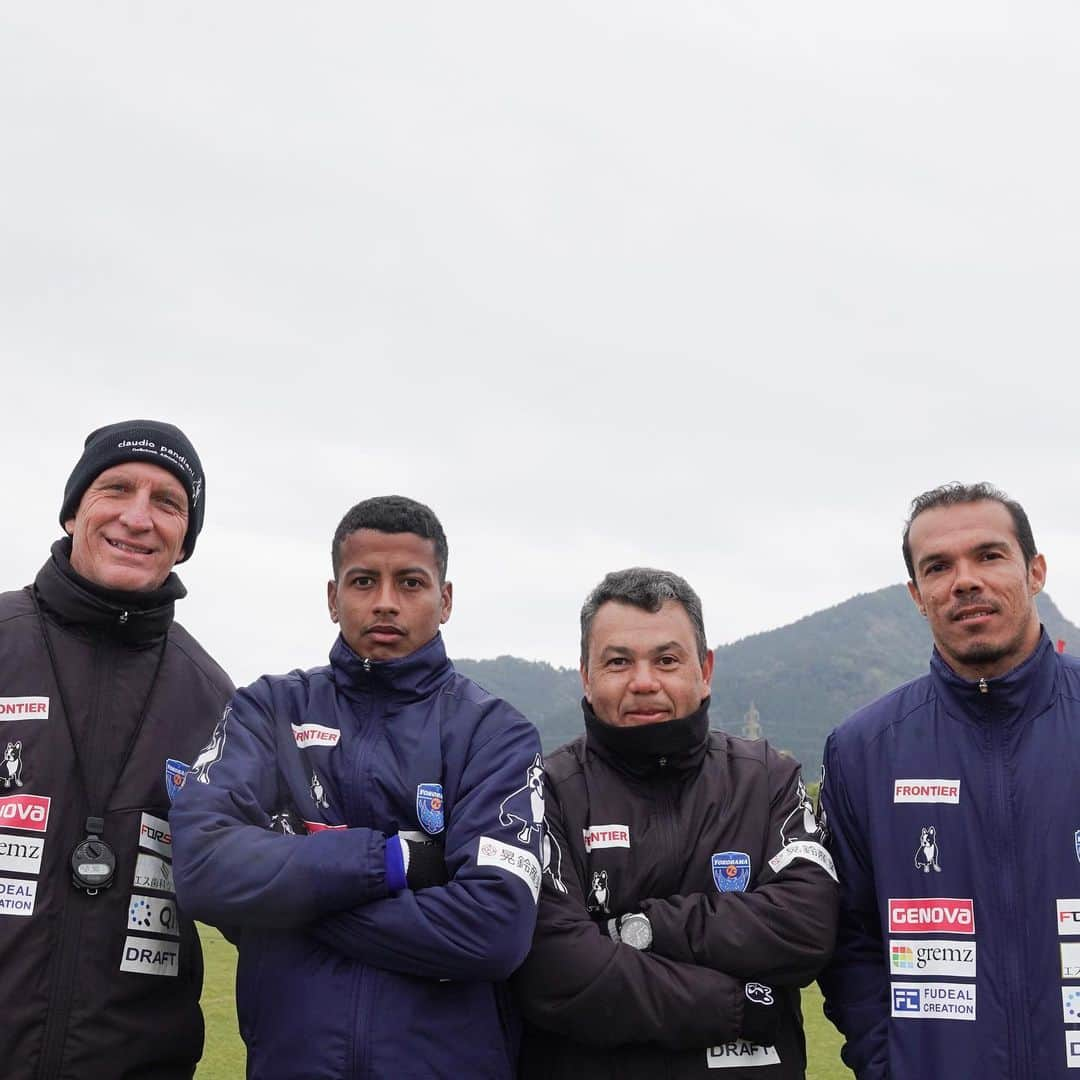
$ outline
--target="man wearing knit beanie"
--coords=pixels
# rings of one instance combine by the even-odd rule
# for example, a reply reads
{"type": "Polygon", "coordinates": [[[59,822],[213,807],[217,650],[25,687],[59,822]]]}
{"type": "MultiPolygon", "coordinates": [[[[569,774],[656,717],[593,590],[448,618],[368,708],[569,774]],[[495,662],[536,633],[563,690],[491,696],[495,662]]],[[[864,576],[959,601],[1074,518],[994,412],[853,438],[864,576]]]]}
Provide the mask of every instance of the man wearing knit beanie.
{"type": "Polygon", "coordinates": [[[7,1020],[0,1028],[0,1057],[11,1080],[125,1075],[190,1080],[202,1051],[203,1025],[198,1003],[202,980],[201,952],[193,924],[177,910],[171,872],[170,800],[234,690],[226,674],[173,618],[174,604],[187,593],[172,567],[190,557],[204,522],[205,480],[199,455],[179,427],[156,420],[130,420],[93,430],[64,488],[59,518],[65,532],[31,586],[0,595],[0,903],[0,1004],[7,1020]]]}

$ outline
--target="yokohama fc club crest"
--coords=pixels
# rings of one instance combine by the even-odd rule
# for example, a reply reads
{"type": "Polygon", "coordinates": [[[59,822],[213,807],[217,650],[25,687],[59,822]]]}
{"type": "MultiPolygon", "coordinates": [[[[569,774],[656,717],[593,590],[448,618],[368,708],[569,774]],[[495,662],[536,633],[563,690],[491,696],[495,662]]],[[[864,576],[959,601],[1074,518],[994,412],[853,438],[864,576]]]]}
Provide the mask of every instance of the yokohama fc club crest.
{"type": "Polygon", "coordinates": [[[419,822],[427,833],[434,835],[442,832],[445,826],[443,789],[441,784],[433,783],[422,783],[417,786],[416,806],[419,822]]]}
{"type": "Polygon", "coordinates": [[[714,883],[720,892],[745,891],[750,881],[751,863],[749,855],[743,852],[730,851],[712,854],[711,866],[714,883]]]}

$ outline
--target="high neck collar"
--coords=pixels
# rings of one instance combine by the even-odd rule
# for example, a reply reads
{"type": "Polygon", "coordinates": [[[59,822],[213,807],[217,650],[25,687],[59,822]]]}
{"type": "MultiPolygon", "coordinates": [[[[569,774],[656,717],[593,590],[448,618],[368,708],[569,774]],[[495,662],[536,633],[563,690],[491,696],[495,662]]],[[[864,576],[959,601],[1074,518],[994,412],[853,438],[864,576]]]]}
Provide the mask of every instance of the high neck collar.
{"type": "Polygon", "coordinates": [[[968,680],[955,673],[935,647],[931,659],[931,675],[947,707],[956,714],[973,716],[980,720],[1010,723],[1015,720],[1038,715],[1049,703],[1055,688],[1057,668],[1057,657],[1047,632],[1042,628],[1040,639],[1033,653],[1019,665],[1003,675],[988,679],[968,680]]]}
{"type": "Polygon", "coordinates": [[[330,660],[337,684],[347,694],[366,694],[375,690],[390,692],[402,700],[416,700],[430,695],[453,674],[453,666],[447,657],[441,633],[436,633],[435,637],[425,645],[405,657],[386,661],[375,661],[364,658],[355,653],[340,634],[330,652],[330,660]]]}
{"type": "Polygon", "coordinates": [[[640,776],[683,773],[697,767],[703,759],[708,742],[709,720],[708,716],[709,698],[706,698],[695,712],[684,717],[647,725],[622,727],[606,724],[597,717],[587,700],[582,699],[587,741],[590,747],[628,772],[640,776]]]}
{"type": "Polygon", "coordinates": [[[89,581],[71,567],[71,538],[65,538],[53,543],[50,558],[39,571],[33,586],[41,604],[57,621],[70,627],[108,633],[127,643],[151,642],[167,632],[173,620],[175,601],[186,596],[186,590],[179,578],[171,572],[160,588],[143,592],[110,589],[89,581]]]}

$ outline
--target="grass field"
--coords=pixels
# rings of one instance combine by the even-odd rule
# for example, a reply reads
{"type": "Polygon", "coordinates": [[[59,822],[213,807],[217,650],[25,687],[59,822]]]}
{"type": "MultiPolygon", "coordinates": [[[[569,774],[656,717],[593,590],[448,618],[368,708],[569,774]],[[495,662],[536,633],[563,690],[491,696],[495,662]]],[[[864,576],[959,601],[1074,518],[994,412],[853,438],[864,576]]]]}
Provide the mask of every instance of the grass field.
{"type": "MultiPolygon", "coordinates": [[[[206,970],[202,1005],[206,1019],[207,1037],[204,1058],[196,1073],[196,1080],[237,1080],[244,1077],[244,1047],[238,1035],[234,999],[235,949],[213,928],[201,926],[200,933],[203,944],[206,970]]],[[[809,1052],[808,1080],[843,1080],[853,1075],[839,1060],[840,1036],[822,1014],[820,994],[815,986],[803,992],[803,1007],[809,1052]]]]}

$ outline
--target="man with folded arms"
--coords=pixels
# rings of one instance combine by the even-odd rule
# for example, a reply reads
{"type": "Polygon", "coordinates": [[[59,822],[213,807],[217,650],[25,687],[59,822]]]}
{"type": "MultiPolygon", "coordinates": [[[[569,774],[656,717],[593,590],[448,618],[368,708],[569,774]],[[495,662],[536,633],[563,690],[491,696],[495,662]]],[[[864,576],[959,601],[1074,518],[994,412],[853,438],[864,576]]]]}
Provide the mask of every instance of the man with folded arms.
{"type": "Polygon", "coordinates": [[[837,914],[834,873],[796,762],[766,745],[709,730],[709,685],[714,659],[707,647],[699,597],[683,579],[670,572],[636,568],[609,574],[586,600],[581,615],[581,670],[585,693],[585,734],[546,758],[549,862],[559,873],[545,876],[533,948],[514,983],[529,1025],[521,1060],[523,1077],[705,1078],[724,1068],[731,1076],[803,1078],[806,1058],[797,988],[811,981],[830,956],[837,914]]]}

